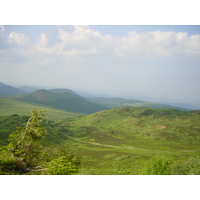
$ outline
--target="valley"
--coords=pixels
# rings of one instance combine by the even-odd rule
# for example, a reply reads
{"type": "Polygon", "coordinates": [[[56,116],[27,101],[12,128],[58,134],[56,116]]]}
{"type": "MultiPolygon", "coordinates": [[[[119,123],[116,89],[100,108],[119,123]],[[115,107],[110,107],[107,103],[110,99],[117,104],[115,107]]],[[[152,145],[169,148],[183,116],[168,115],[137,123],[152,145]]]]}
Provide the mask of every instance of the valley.
{"type": "Polygon", "coordinates": [[[62,151],[67,152],[71,155],[75,155],[79,157],[82,162],[76,175],[128,175],[149,174],[145,170],[151,160],[158,157],[163,159],[166,158],[171,160],[168,174],[200,174],[200,123],[200,110],[190,110],[183,108],[166,105],[149,103],[137,100],[132,100],[117,98],[85,98],[68,89],[58,89],[46,90],[42,89],[31,92],[20,94],[4,95],[0,97],[0,142],[1,148],[9,144],[8,138],[10,134],[14,132],[16,128],[26,123],[33,109],[40,110],[47,110],[42,125],[48,132],[41,144],[49,156],[53,152],[62,151]]]}

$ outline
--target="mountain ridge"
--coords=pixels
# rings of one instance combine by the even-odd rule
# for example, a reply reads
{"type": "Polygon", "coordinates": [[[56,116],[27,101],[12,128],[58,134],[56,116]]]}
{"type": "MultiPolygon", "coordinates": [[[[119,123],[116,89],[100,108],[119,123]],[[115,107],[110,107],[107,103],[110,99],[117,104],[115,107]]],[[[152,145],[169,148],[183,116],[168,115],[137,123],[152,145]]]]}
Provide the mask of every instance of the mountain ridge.
{"type": "Polygon", "coordinates": [[[26,92],[18,88],[12,87],[14,86],[7,85],[1,82],[0,83],[0,96],[12,95],[17,94],[25,94],[26,92]]]}
{"type": "MultiPolygon", "coordinates": [[[[68,89],[59,88],[57,89],[49,89],[45,91],[47,91],[55,93],[60,97],[64,94],[65,94],[63,98],[65,98],[60,100],[60,103],[65,104],[64,102],[67,94],[68,94],[68,99],[71,94],[76,96],[75,100],[78,97],[79,101],[75,103],[80,103],[82,98],[83,101],[88,101],[93,104],[93,108],[95,104],[100,109],[91,109],[94,111],[98,111],[104,109],[109,109],[126,106],[127,107],[138,107],[161,108],[168,108],[177,109],[185,111],[193,110],[197,110],[199,109],[191,105],[181,104],[174,104],[158,102],[148,102],[140,100],[134,99],[117,98],[101,97],[86,97],[82,96],[79,92],[78,94],[72,90],[68,89]]],[[[18,97],[7,97],[10,98],[14,98],[15,100],[19,100],[23,97],[22,96],[17,94],[25,94],[40,91],[40,93],[35,95],[35,100],[30,100],[32,99],[28,98],[28,102],[31,103],[43,103],[47,104],[48,102],[47,98],[43,95],[42,94],[41,89],[26,86],[22,86],[20,90],[20,88],[15,88],[13,87],[0,82],[0,96],[14,95],[18,95],[18,97]]],[[[60,110],[64,107],[63,106],[59,106],[59,101],[56,101],[56,109],[58,105],[60,110]]],[[[81,111],[82,112],[89,114],[87,111],[82,108],[81,111]]],[[[76,112],[79,112],[80,109],[76,109],[75,113],[76,112]]],[[[86,103],[81,102],[83,103],[82,105],[85,106],[85,103],[90,104],[85,102],[86,103]]],[[[69,111],[74,112],[73,108],[69,111]]],[[[73,103],[71,103],[71,106],[73,106],[73,103]]],[[[71,109],[68,106],[67,109],[71,109]]],[[[66,107],[63,108],[66,110],[66,107]]],[[[53,104],[50,106],[54,106],[53,104]]]]}
{"type": "Polygon", "coordinates": [[[53,107],[59,109],[71,112],[74,112],[88,114],[100,111],[101,110],[107,109],[106,107],[99,105],[89,101],[86,99],[72,92],[65,92],[55,92],[43,89],[41,89],[31,93],[20,95],[16,95],[8,96],[6,97],[15,100],[22,101],[28,103],[44,105],[53,107]]]}
{"type": "Polygon", "coordinates": [[[91,98],[86,98],[93,102],[98,103],[107,107],[110,109],[122,107],[126,106],[127,107],[142,107],[155,108],[160,109],[167,108],[176,109],[184,111],[190,111],[191,109],[186,108],[178,106],[174,106],[166,104],[162,104],[150,102],[147,102],[139,100],[134,99],[116,98],[98,97],[89,97],[91,98]]]}

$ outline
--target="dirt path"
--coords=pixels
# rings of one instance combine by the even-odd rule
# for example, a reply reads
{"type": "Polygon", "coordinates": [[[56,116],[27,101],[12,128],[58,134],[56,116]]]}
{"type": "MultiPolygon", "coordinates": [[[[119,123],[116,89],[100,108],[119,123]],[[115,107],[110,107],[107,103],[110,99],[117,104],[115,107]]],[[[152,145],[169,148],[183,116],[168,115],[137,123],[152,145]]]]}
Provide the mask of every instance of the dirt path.
{"type": "Polygon", "coordinates": [[[170,151],[156,150],[142,149],[138,148],[130,147],[129,146],[123,147],[111,145],[101,144],[100,143],[88,142],[73,138],[66,134],[65,134],[67,137],[75,141],[77,141],[81,143],[85,143],[99,146],[108,147],[112,148],[127,149],[139,150],[144,151],[159,151],[164,152],[168,152],[170,151]]]}
{"type": "MultiPolygon", "coordinates": [[[[143,149],[131,147],[129,146],[123,147],[111,145],[102,144],[98,143],[90,142],[83,141],[72,137],[68,135],[63,133],[65,135],[69,138],[75,141],[77,141],[81,143],[83,143],[95,145],[100,146],[113,148],[126,149],[130,149],[144,151],[155,151],[166,152],[170,152],[172,151],[157,150],[143,149]]],[[[197,150],[181,150],[178,152],[200,152],[197,150]]]]}

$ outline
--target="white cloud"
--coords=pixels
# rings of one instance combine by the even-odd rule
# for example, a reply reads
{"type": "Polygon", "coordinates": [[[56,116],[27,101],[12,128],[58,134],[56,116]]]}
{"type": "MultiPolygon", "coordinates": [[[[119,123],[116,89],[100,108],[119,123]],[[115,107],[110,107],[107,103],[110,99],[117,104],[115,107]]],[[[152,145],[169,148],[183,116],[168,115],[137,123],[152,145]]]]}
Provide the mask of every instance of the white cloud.
{"type": "Polygon", "coordinates": [[[189,37],[187,33],[179,32],[180,33],[172,32],[157,31],[146,33],[140,34],[134,31],[128,32],[128,36],[120,38],[121,37],[115,37],[111,35],[103,35],[99,32],[91,29],[87,26],[73,26],[73,30],[68,31],[62,27],[58,27],[58,31],[56,31],[50,35],[43,33],[40,36],[36,44],[32,44],[28,43],[29,39],[24,33],[19,33],[11,32],[7,40],[11,43],[15,43],[21,46],[26,44],[26,51],[34,56],[38,54],[43,54],[43,56],[59,56],[62,60],[62,56],[64,60],[76,58],[76,56],[82,56],[105,55],[112,56],[114,55],[118,57],[133,58],[140,56],[144,57],[165,57],[176,56],[176,55],[184,57],[200,57],[200,35],[193,35],[189,37]]]}
{"type": "Polygon", "coordinates": [[[151,56],[161,57],[178,55],[187,56],[200,56],[200,35],[191,36],[189,37],[187,33],[183,33],[181,32],[177,33],[173,32],[168,32],[156,31],[142,34],[138,34],[134,31],[129,31],[127,37],[123,37],[119,46],[117,47],[116,52],[118,56],[132,56],[136,55],[151,56]]]}
{"type": "Polygon", "coordinates": [[[12,32],[9,34],[8,41],[10,43],[14,42],[17,43],[19,45],[24,45],[28,43],[29,39],[30,38],[23,33],[20,33],[12,32]]]}
{"type": "Polygon", "coordinates": [[[56,31],[41,33],[36,43],[30,43],[28,38],[24,33],[11,32],[8,38],[0,36],[0,58],[1,68],[0,77],[2,81],[10,78],[10,81],[17,81],[22,84],[30,84],[47,85],[51,87],[59,87],[74,88],[97,90],[103,90],[109,94],[125,94],[133,99],[135,95],[152,95],[157,98],[162,97],[167,99],[168,97],[176,99],[178,95],[180,99],[194,98],[198,100],[199,92],[199,79],[200,35],[194,35],[190,36],[186,33],[167,32],[157,31],[140,34],[134,31],[130,31],[126,37],[117,37],[110,35],[102,35],[101,33],[91,29],[87,26],[62,27],[58,26],[56,31]],[[13,77],[9,77],[12,71],[13,77]]]}

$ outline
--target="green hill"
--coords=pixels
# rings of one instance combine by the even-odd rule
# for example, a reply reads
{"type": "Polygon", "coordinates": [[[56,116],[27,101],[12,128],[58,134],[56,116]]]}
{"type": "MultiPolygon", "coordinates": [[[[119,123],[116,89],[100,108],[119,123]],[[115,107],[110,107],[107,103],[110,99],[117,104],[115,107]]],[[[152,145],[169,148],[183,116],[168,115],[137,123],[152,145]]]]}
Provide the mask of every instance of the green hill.
{"type": "MultiPolygon", "coordinates": [[[[62,149],[70,153],[78,155],[81,159],[81,168],[79,174],[138,174],[145,166],[145,162],[156,156],[166,156],[173,160],[174,163],[170,173],[175,174],[188,174],[188,166],[192,169],[190,165],[195,164],[198,168],[200,148],[200,127],[199,123],[200,119],[200,111],[185,111],[170,109],[154,109],[143,107],[122,107],[109,110],[104,110],[93,114],[78,116],[74,118],[70,118],[60,121],[46,120],[43,124],[49,133],[43,142],[44,146],[49,149],[62,149]]],[[[10,117],[0,117],[0,127],[2,135],[0,136],[5,144],[8,134],[13,127],[14,123],[24,121],[24,117],[14,115],[10,117]]],[[[200,174],[197,170],[194,174],[200,174]]]]}
{"type": "Polygon", "coordinates": [[[122,173],[129,174],[139,172],[146,161],[157,155],[164,155],[169,156],[178,162],[185,162],[191,157],[199,156],[200,148],[200,127],[199,123],[200,119],[200,111],[183,111],[171,109],[152,109],[144,107],[132,108],[134,107],[122,107],[109,110],[106,110],[91,114],[77,117],[72,120],[66,120],[58,123],[56,127],[52,126],[48,130],[52,133],[47,136],[45,144],[55,146],[53,142],[57,141],[57,146],[62,146],[68,151],[76,154],[82,157],[82,164],[87,173],[98,174],[115,174],[117,170],[122,170],[122,173]]]}
{"type": "Polygon", "coordinates": [[[133,99],[116,98],[112,98],[96,97],[90,97],[92,98],[87,98],[91,101],[95,103],[97,103],[101,105],[105,106],[110,109],[115,108],[127,106],[125,107],[144,107],[160,109],[168,108],[181,110],[185,111],[189,111],[190,109],[185,108],[177,106],[173,106],[165,104],[151,103],[133,99]]]}
{"type": "Polygon", "coordinates": [[[57,109],[65,110],[70,112],[85,113],[87,114],[97,112],[105,109],[107,108],[103,106],[98,104],[93,103],[78,95],[68,90],[57,90],[49,91],[42,89],[43,90],[38,90],[34,92],[28,94],[22,95],[17,95],[7,96],[7,98],[8,98],[33,104],[41,105],[50,106],[57,109]]]}
{"type": "MultiPolygon", "coordinates": [[[[118,141],[122,140],[120,145],[128,145],[133,146],[139,148],[144,147],[148,149],[172,150],[181,149],[193,149],[200,150],[200,127],[199,123],[200,117],[199,111],[183,111],[171,109],[153,109],[142,107],[135,108],[129,107],[116,108],[118,109],[107,110],[92,114],[81,118],[72,123],[73,126],[82,127],[86,130],[87,128],[92,130],[86,137],[95,136],[95,141],[100,142],[107,144],[119,145],[115,142],[117,138],[118,141]],[[109,140],[103,140],[100,136],[101,134],[106,135],[107,139],[110,138],[109,140]],[[161,143],[166,145],[160,145],[161,143]],[[157,140],[159,142],[157,145],[157,140]]],[[[82,134],[78,135],[81,136],[82,134]]]]}
{"type": "Polygon", "coordinates": [[[65,118],[78,116],[79,114],[72,113],[63,111],[50,108],[43,106],[39,106],[26,103],[18,101],[2,98],[0,98],[0,116],[9,116],[14,114],[21,115],[25,115],[30,116],[31,112],[31,110],[35,109],[40,110],[48,110],[47,117],[54,119],[63,119],[65,118]]]}

